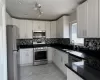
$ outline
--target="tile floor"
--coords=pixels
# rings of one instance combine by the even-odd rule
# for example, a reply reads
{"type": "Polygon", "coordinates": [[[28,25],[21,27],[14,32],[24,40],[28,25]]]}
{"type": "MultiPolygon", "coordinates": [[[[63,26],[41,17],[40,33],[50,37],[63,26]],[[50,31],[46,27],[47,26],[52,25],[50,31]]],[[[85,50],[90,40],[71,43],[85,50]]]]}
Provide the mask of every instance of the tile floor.
{"type": "Polygon", "coordinates": [[[47,64],[47,65],[33,66],[25,66],[20,68],[20,80],[67,80],[65,75],[62,74],[62,73],[55,65],[51,64],[47,64]]]}

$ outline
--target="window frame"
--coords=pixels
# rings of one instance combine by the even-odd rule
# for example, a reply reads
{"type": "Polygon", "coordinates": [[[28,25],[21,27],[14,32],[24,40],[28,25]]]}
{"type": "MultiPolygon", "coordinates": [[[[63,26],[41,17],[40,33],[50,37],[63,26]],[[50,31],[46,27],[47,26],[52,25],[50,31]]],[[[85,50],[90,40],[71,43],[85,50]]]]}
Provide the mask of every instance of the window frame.
{"type": "MultiPolygon", "coordinates": [[[[69,31],[70,33],[69,32],[70,39],[70,43],[72,43],[72,26],[75,22],[76,23],[78,22],[75,20],[71,22],[70,22],[69,26],[70,25],[69,31]]],[[[84,41],[83,44],[79,43],[73,43],[76,45],[84,46],[84,41]]],[[[83,37],[83,39],[84,39],[84,38],[83,37]]]]}

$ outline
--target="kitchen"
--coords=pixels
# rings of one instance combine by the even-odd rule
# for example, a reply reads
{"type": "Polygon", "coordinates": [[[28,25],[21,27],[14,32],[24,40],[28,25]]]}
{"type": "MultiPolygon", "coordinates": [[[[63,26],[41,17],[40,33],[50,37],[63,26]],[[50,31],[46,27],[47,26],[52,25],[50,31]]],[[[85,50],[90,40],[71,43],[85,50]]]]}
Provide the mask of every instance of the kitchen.
{"type": "Polygon", "coordinates": [[[55,0],[53,4],[53,1],[28,0],[30,1],[17,0],[19,1],[13,0],[6,0],[6,10],[5,12],[6,16],[6,20],[7,42],[7,57],[8,65],[7,63],[8,75],[8,80],[34,80],[32,79],[41,80],[93,80],[100,80],[100,53],[99,55],[100,49],[100,28],[99,24],[100,24],[99,18],[100,11],[99,6],[100,8],[100,1],[98,0],[65,0],[59,1],[55,0]],[[11,49],[13,52],[13,54],[10,54],[11,49]],[[12,47],[11,45],[12,42],[12,47]]]}

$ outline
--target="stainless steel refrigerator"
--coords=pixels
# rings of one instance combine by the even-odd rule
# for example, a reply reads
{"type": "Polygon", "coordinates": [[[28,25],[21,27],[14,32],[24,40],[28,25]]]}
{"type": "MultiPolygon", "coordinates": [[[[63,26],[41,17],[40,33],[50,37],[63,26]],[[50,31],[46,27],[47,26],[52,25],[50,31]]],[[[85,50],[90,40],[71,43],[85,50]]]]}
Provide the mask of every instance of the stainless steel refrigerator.
{"type": "Polygon", "coordinates": [[[15,26],[11,25],[7,25],[6,27],[7,41],[7,66],[8,70],[7,68],[8,72],[8,80],[19,80],[19,69],[20,71],[18,64],[19,64],[18,59],[19,59],[18,56],[19,58],[19,53],[17,47],[17,40],[19,36],[18,37],[19,32],[18,28],[15,26]]]}

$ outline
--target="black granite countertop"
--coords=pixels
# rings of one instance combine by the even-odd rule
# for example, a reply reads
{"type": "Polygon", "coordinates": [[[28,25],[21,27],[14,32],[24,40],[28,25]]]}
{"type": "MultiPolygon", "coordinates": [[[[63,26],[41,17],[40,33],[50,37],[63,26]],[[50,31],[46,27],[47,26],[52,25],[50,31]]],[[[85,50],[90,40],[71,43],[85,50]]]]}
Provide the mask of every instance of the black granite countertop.
{"type": "Polygon", "coordinates": [[[64,52],[70,55],[77,57],[81,59],[85,59],[86,57],[87,56],[83,53],[78,51],[70,50],[66,48],[64,48],[57,46],[52,46],[52,47],[64,52]]]}
{"type": "Polygon", "coordinates": [[[71,64],[67,63],[69,64],[65,64],[65,66],[71,70],[83,79],[86,80],[100,80],[100,71],[96,70],[92,68],[87,65],[84,64],[86,63],[80,62],[75,62],[71,64]]]}
{"type": "Polygon", "coordinates": [[[67,49],[67,47],[62,46],[64,45],[54,44],[36,44],[32,45],[20,45],[20,48],[30,48],[43,47],[47,47],[45,46],[50,47],[52,47],[59,50],[64,52],[70,55],[83,59],[85,59],[86,55],[84,53],[80,52],[67,49]],[[68,50],[65,50],[66,49],[68,50]]]}

